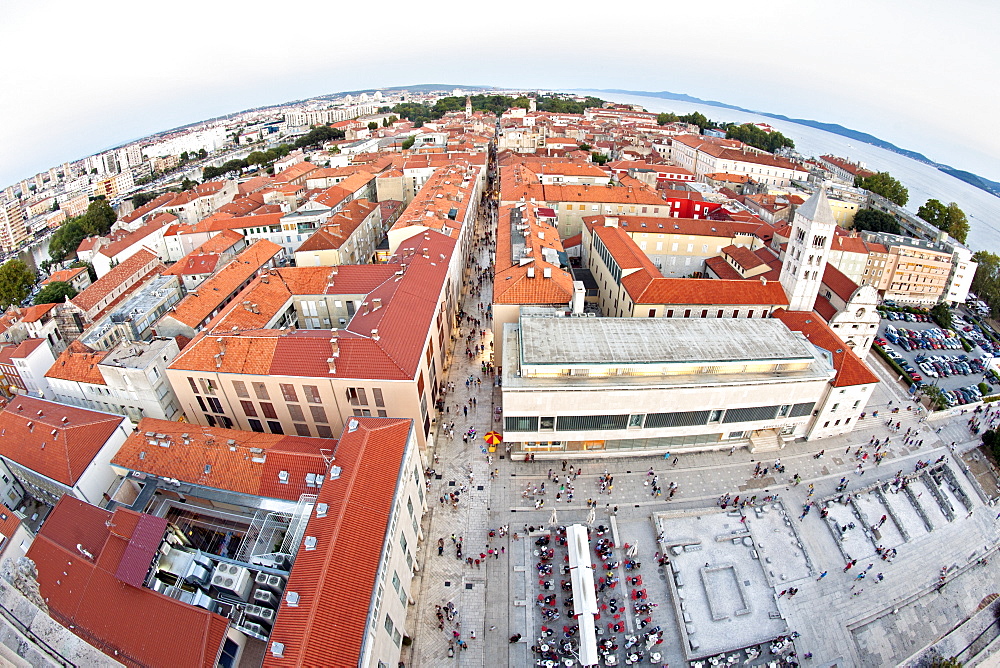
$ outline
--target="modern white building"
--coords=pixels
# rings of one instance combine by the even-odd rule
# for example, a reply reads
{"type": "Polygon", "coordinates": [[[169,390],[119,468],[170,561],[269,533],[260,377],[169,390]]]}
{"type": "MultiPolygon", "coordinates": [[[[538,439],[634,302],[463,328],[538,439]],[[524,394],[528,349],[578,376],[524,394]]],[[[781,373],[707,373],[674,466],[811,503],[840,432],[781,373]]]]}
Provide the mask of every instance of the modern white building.
{"type": "MultiPolygon", "coordinates": [[[[703,450],[745,446],[757,451],[780,449],[789,440],[817,435],[815,416],[827,410],[825,404],[840,373],[833,354],[777,319],[574,318],[534,315],[524,310],[518,324],[508,324],[504,329],[503,388],[504,439],[520,452],[552,452],[592,456],[596,453],[637,455],[657,452],[703,450]]],[[[846,351],[840,343],[837,354],[842,358],[846,351]]]]}

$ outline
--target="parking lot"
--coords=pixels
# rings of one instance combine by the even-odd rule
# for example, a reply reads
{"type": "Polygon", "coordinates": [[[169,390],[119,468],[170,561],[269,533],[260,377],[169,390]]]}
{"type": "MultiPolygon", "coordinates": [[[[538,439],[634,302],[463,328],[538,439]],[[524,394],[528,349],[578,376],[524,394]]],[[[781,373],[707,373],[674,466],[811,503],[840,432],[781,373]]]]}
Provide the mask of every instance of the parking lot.
{"type": "MultiPolygon", "coordinates": [[[[989,367],[989,358],[981,348],[977,347],[967,354],[962,346],[958,331],[941,329],[936,323],[883,318],[879,327],[877,343],[892,357],[906,370],[908,366],[916,375],[911,377],[920,383],[937,386],[948,392],[961,391],[959,396],[951,395],[955,404],[970,403],[979,399],[978,384],[986,380],[985,373],[989,367]]],[[[956,328],[964,324],[956,318],[956,328]]]]}

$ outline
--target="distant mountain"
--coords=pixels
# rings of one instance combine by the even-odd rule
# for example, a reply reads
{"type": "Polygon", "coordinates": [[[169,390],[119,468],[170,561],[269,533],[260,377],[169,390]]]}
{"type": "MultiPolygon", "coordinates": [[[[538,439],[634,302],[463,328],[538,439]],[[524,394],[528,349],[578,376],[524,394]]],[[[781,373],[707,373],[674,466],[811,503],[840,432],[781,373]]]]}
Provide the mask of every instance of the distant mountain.
{"type": "Polygon", "coordinates": [[[945,164],[936,162],[917,152],[902,148],[872,135],[835,124],[806,119],[791,118],[784,115],[750,109],[717,101],[706,100],[688,95],[663,91],[657,92],[616,89],[599,89],[599,92],[629,94],[688,102],[740,111],[807,126],[873,145],[905,156],[917,161],[930,165],[951,176],[983,190],[1000,198],[1000,183],[996,182],[966,171],[957,169],[945,164]]]}

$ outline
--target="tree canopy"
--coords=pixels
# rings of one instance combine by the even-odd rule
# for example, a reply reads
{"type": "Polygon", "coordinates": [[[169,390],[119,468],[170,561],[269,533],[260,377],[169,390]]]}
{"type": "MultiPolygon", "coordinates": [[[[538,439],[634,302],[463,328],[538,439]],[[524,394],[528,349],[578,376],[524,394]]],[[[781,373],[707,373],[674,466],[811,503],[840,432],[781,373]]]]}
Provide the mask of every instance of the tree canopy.
{"type": "Polygon", "coordinates": [[[854,186],[859,187],[882,196],[900,206],[905,206],[908,200],[908,191],[899,181],[894,178],[887,172],[880,172],[867,177],[856,176],[854,186]]]}
{"type": "Polygon", "coordinates": [[[139,192],[132,196],[132,203],[134,208],[137,209],[143,206],[154,199],[158,196],[156,193],[146,192],[139,192]]]}
{"type": "Polygon", "coordinates": [[[758,126],[750,123],[740,125],[732,124],[726,125],[726,134],[727,138],[739,140],[746,144],[772,153],[781,148],[794,148],[794,141],[777,131],[766,131],[758,126]]]}
{"type": "Polygon", "coordinates": [[[0,309],[4,309],[13,304],[19,304],[27,298],[36,280],[35,274],[31,272],[23,261],[18,259],[12,259],[0,266],[0,309]]]}
{"type": "Polygon", "coordinates": [[[108,234],[118,216],[104,199],[96,199],[89,204],[87,212],[80,216],[69,219],[62,224],[51,237],[49,247],[49,254],[53,261],[60,262],[74,254],[81,241],[89,236],[108,234]]]}
{"type": "Polygon", "coordinates": [[[677,115],[673,113],[659,113],[657,116],[657,123],[662,126],[671,123],[677,122],[679,119],[677,115]]]}
{"type": "Polygon", "coordinates": [[[860,231],[884,232],[892,234],[898,234],[902,231],[895,218],[889,214],[884,212],[872,209],[862,209],[854,216],[853,229],[860,231]]]}
{"type": "Polygon", "coordinates": [[[34,300],[34,304],[62,303],[66,297],[73,298],[79,293],[69,282],[57,281],[46,285],[39,291],[34,300]]]}
{"type": "Polygon", "coordinates": [[[954,201],[946,205],[936,199],[930,199],[916,211],[918,216],[938,228],[945,231],[958,241],[964,243],[969,231],[969,223],[966,215],[954,201]]]}
{"type": "MultiPolygon", "coordinates": [[[[450,96],[438,99],[433,105],[414,103],[399,103],[392,108],[392,113],[409,120],[419,127],[425,123],[440,119],[445,113],[465,110],[465,97],[450,96]]],[[[587,97],[582,101],[556,96],[538,96],[536,100],[536,110],[545,112],[571,114],[582,114],[586,108],[603,106],[604,100],[594,97],[587,97]]],[[[470,95],[473,111],[484,111],[499,115],[511,108],[530,108],[530,99],[524,96],[516,98],[500,95],[480,95],[470,95]]]]}
{"type": "Polygon", "coordinates": [[[980,299],[988,304],[993,314],[1000,313],[1000,255],[986,251],[978,251],[973,255],[973,259],[978,265],[970,288],[980,299]]]}
{"type": "Polygon", "coordinates": [[[307,133],[294,142],[294,148],[303,148],[317,146],[321,146],[325,143],[331,141],[341,140],[345,138],[345,131],[325,125],[321,125],[313,128],[307,133]]]}

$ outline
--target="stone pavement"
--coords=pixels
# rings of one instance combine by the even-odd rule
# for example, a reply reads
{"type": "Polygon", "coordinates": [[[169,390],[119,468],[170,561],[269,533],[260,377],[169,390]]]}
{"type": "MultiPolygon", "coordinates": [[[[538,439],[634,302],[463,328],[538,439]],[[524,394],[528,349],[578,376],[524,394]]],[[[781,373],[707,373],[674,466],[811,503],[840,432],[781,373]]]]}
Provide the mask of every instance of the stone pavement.
{"type": "MultiPolygon", "coordinates": [[[[984,505],[955,461],[947,460],[974,504],[971,517],[959,511],[953,521],[940,521],[933,531],[917,532],[898,545],[899,557],[891,564],[872,556],[873,571],[884,573],[885,581],[863,580],[862,593],[852,597],[853,576],[842,573],[843,558],[836,539],[815,510],[800,522],[796,521],[811,482],[819,499],[831,496],[842,475],[848,477],[851,491],[890,477],[898,470],[912,471],[916,460],[936,460],[954,441],[959,452],[975,445],[961,413],[920,422],[921,414],[905,410],[907,395],[877,363],[872,365],[885,381],[876,388],[866,416],[850,434],[814,442],[796,442],[763,458],[743,450],[682,454],[669,465],[659,456],[569,460],[581,472],[572,502],[546,494],[543,509],[521,495],[526,485],[539,486],[551,468],[562,474],[561,460],[511,461],[500,447],[489,464],[482,435],[495,426],[492,409],[499,404],[499,392],[489,376],[467,387],[467,378],[481,378],[481,362],[490,357],[491,328],[477,305],[491,303],[489,248],[484,246],[486,224],[494,225],[495,212],[485,206],[472,259],[488,272],[480,290],[475,268],[469,273],[462,308],[483,323],[476,328],[464,323],[455,336],[453,354],[445,379],[456,388],[444,396],[448,410],[435,422],[428,499],[412,597],[406,628],[412,642],[401,658],[407,666],[531,666],[529,647],[540,624],[533,602],[537,588],[531,542],[523,539],[525,526],[550,526],[554,506],[557,525],[588,521],[587,498],[598,500],[595,524],[608,524],[614,514],[622,542],[637,543],[651,595],[666,603],[665,573],[652,562],[656,544],[651,517],[657,512],[713,508],[721,494],[748,496],[778,494],[792,517],[813,571],[792,582],[802,593],[776,601],[790,628],[801,633],[796,646],[815,655],[809,666],[889,665],[906,657],[975,611],[980,600],[994,589],[1000,558],[975,565],[986,552],[996,549],[999,535],[996,509],[984,505]],[[890,438],[886,461],[856,476],[852,450],[874,438],[890,438]],[[673,499],[653,498],[644,483],[652,466],[664,487],[676,481],[679,490],[673,499]],[[484,354],[471,359],[465,353],[466,338],[472,330],[486,329],[484,354]],[[779,456],[786,473],[753,479],[755,463],[771,466],[779,456]],[[434,605],[454,604],[458,616],[439,630],[434,605]],[[600,495],[596,478],[606,472],[614,476],[614,493],[600,495]],[[456,631],[469,648],[448,659],[448,648],[456,631]],[[476,559],[489,548],[503,549],[502,555],[469,566],[464,558],[476,559]],[[884,426],[892,407],[905,406],[892,420],[902,423],[898,434],[884,426]],[[902,435],[910,427],[918,430],[922,446],[904,444],[902,435]],[[458,490],[461,499],[456,509],[438,499],[458,490]],[[508,536],[489,539],[488,530],[509,525],[508,536]],[[452,536],[462,539],[463,560],[456,559],[452,536]],[[945,587],[937,589],[940,568],[950,568],[945,587]],[[474,397],[478,403],[465,414],[460,406],[474,397]],[[464,444],[462,434],[474,427],[478,434],[464,444]],[[444,556],[437,555],[437,539],[444,539],[444,556]],[[509,636],[522,633],[521,643],[509,644],[509,636]],[[447,436],[444,427],[454,422],[454,438],[447,436]],[[804,480],[799,486],[790,485],[795,472],[804,480]]],[[[671,605],[661,605],[653,618],[665,631],[664,660],[682,665],[681,639],[671,605]]],[[[858,506],[871,513],[867,499],[858,506]]]]}

